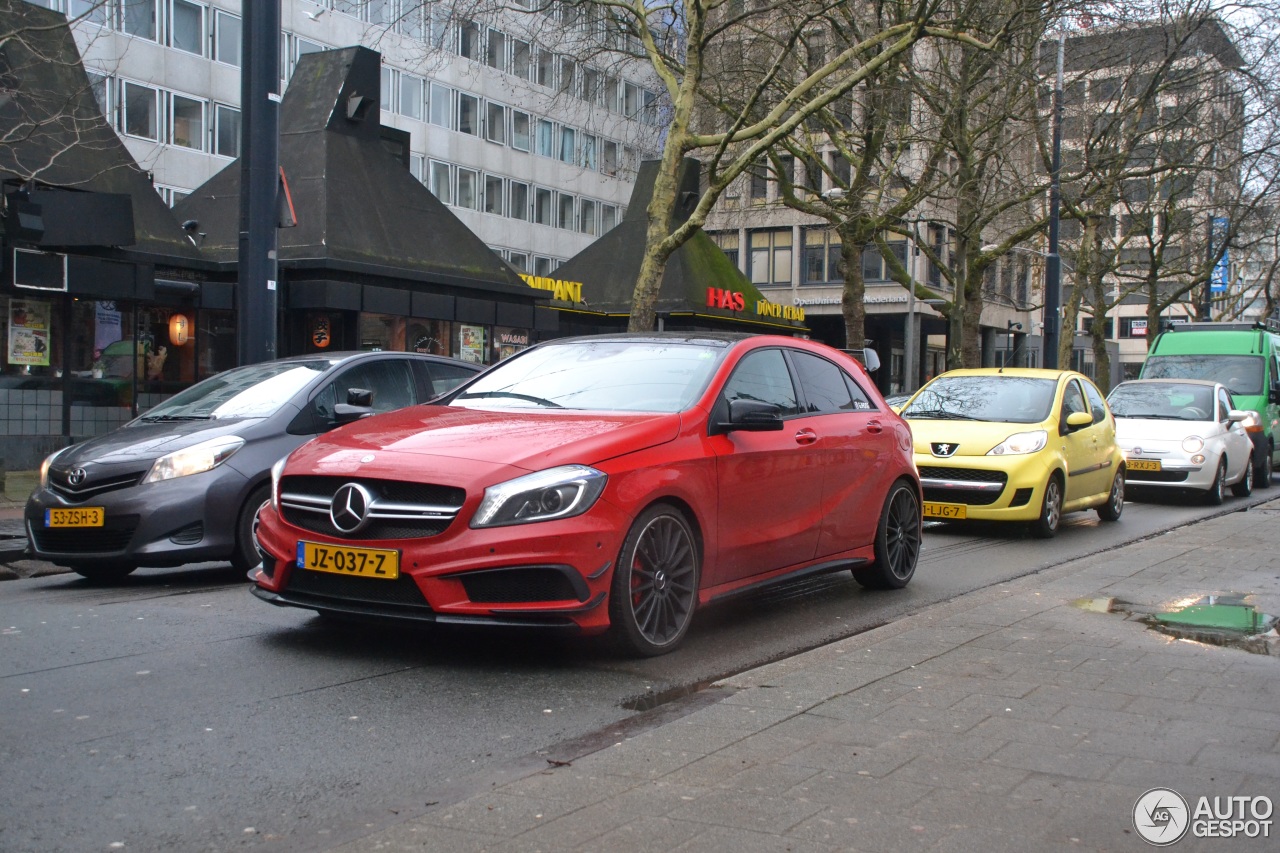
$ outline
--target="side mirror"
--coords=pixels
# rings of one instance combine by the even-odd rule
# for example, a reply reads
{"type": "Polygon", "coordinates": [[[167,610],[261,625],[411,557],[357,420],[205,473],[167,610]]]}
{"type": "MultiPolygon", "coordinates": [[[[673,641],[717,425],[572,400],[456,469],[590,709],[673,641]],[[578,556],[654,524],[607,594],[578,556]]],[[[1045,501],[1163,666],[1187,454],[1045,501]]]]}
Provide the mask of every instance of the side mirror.
{"type": "Polygon", "coordinates": [[[880,360],[875,350],[870,348],[863,349],[863,363],[868,373],[875,372],[880,366],[880,360]]]}
{"type": "Polygon", "coordinates": [[[1227,421],[1231,423],[1242,423],[1250,418],[1251,412],[1233,409],[1228,411],[1227,416],[1227,421]]]}
{"type": "Polygon", "coordinates": [[[1089,426],[1094,422],[1093,415],[1088,412],[1073,412],[1067,415],[1066,424],[1069,429],[1074,430],[1089,426]]]}
{"type": "Polygon", "coordinates": [[[334,405],[334,426],[341,426],[364,418],[374,414],[372,407],[373,392],[366,389],[348,388],[347,402],[334,405]]]}
{"type": "Polygon", "coordinates": [[[721,431],[781,431],[784,426],[780,409],[776,405],[760,401],[740,399],[729,401],[729,415],[727,421],[717,425],[721,431]]]}
{"type": "Polygon", "coordinates": [[[1271,404],[1280,404],[1280,385],[1274,385],[1269,389],[1268,402],[1271,404]]]}

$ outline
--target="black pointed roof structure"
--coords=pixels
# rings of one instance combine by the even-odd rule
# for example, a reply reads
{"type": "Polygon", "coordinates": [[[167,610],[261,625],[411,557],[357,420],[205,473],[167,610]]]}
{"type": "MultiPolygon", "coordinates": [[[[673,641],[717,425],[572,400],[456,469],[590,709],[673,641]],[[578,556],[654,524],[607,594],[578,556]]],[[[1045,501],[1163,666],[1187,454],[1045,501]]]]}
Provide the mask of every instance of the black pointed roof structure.
{"type": "MultiPolygon", "coordinates": [[[[301,56],[283,98],[280,114],[280,159],[298,224],[278,231],[278,262],[281,269],[335,271],[458,286],[531,299],[545,298],[520,280],[520,276],[412,175],[396,147],[407,148],[407,140],[398,141],[380,126],[380,54],[365,47],[351,47],[301,56]]],[[[207,255],[224,264],[234,264],[238,252],[240,163],[237,159],[174,207],[178,217],[196,219],[206,236],[202,247],[207,255]]]]}
{"type": "MultiPolygon", "coordinates": [[[[655,307],[656,314],[712,322],[729,321],[733,326],[758,331],[788,333],[806,329],[801,321],[760,313],[757,306],[768,301],[710,237],[700,229],[669,257],[655,307]],[[708,288],[742,295],[743,307],[738,310],[708,303],[708,288]]],[[[552,304],[616,317],[629,316],[635,284],[645,249],[648,207],[661,162],[655,160],[642,162],[623,222],[555,270],[555,279],[582,283],[583,304],[571,305],[553,300],[552,304]]],[[[672,228],[688,219],[700,195],[701,163],[687,157],[681,162],[677,207],[673,215],[672,228]]],[[[781,314],[782,305],[771,307],[781,314]]],[[[799,314],[788,307],[786,314],[799,314]]]]}
{"type": "Polygon", "coordinates": [[[3,224],[7,238],[46,250],[72,248],[84,253],[151,263],[168,263],[181,266],[200,265],[200,253],[172,213],[101,112],[65,15],[18,0],[0,0],[0,28],[6,35],[0,50],[0,176],[12,215],[20,204],[31,204],[28,216],[9,215],[3,224]]]}

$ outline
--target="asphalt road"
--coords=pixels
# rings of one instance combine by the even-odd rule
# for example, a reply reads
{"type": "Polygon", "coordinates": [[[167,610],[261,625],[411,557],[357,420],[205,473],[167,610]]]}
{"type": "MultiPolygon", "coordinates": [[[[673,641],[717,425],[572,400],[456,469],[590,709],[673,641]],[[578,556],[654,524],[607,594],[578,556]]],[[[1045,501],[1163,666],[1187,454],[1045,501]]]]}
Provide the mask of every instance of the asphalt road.
{"type": "Polygon", "coordinates": [[[1016,529],[929,527],[916,580],[904,591],[868,593],[844,574],[798,582],[701,612],[684,649],[666,657],[644,660],[619,659],[597,642],[552,640],[530,635],[335,627],[304,611],[273,608],[253,598],[241,577],[225,566],[140,571],[124,586],[100,589],[70,574],[0,583],[0,851],[216,850],[267,845],[289,850],[322,850],[488,786],[492,779],[572,755],[659,715],[715,698],[698,689],[716,678],[888,622],[930,604],[1280,494],[1276,486],[1212,509],[1181,502],[1129,503],[1119,524],[1101,524],[1092,512],[1068,516],[1056,540],[1030,540],[1016,529]]]}

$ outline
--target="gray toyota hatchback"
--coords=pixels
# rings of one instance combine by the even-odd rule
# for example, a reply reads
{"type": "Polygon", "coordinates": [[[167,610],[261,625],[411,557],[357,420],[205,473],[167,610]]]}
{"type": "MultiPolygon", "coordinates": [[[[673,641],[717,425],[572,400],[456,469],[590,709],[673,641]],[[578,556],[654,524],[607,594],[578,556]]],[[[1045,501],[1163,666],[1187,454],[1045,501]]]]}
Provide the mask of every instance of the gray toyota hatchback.
{"type": "Polygon", "coordinates": [[[67,566],[87,578],[105,581],[122,578],[141,566],[174,566],[195,562],[227,560],[244,571],[259,561],[251,536],[257,509],[270,497],[270,466],[311,437],[372,412],[384,412],[427,401],[459,385],[480,371],[482,366],[442,357],[409,353],[361,352],[293,357],[229,370],[200,382],[116,430],[60,450],[43,461],[39,485],[28,500],[24,514],[30,552],[36,558],[67,566]]]}

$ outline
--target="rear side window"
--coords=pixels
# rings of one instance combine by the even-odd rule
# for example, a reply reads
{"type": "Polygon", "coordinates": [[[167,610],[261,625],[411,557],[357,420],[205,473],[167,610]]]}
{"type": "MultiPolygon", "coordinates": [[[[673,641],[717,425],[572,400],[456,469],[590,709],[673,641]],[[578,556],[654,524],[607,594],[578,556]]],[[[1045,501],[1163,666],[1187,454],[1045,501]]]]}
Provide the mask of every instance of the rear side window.
{"type": "Polygon", "coordinates": [[[804,395],[807,413],[834,413],[854,411],[864,411],[872,408],[866,397],[844,371],[830,361],[806,352],[791,351],[791,357],[804,395]]]}
{"type": "Polygon", "coordinates": [[[778,406],[784,417],[800,413],[796,392],[781,350],[767,349],[751,352],[735,367],[732,375],[726,384],[723,395],[728,402],[741,399],[770,403],[778,406]]]}
{"type": "Polygon", "coordinates": [[[434,398],[454,389],[467,380],[475,376],[479,371],[471,369],[464,365],[455,365],[446,363],[414,361],[412,365],[423,381],[427,399],[434,398]]]}
{"type": "Polygon", "coordinates": [[[1105,402],[1101,394],[1098,390],[1091,382],[1086,381],[1082,383],[1084,388],[1095,424],[1105,420],[1107,411],[1105,402]]]}

